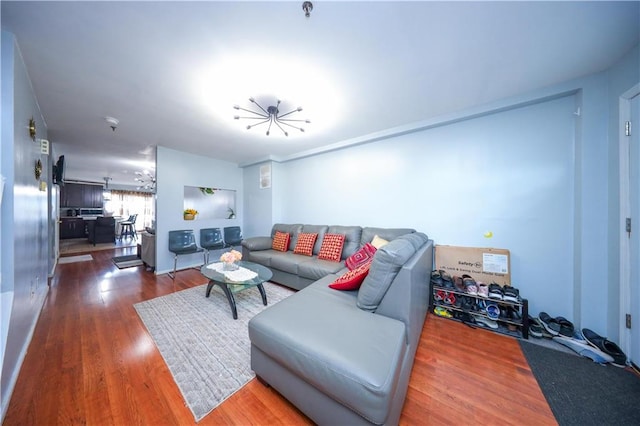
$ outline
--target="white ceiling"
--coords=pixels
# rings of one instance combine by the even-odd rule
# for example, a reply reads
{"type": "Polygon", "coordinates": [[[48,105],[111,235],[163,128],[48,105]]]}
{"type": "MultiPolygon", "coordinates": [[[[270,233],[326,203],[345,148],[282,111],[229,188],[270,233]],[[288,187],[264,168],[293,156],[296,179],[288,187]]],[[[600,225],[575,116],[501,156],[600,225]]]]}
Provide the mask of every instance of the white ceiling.
{"type": "Polygon", "coordinates": [[[269,157],[282,158],[360,136],[457,111],[607,69],[640,41],[640,2],[377,2],[315,1],[310,19],[304,17],[300,1],[268,2],[14,2],[1,1],[2,28],[15,35],[48,128],[48,139],[55,145],[56,155],[65,154],[67,178],[102,182],[105,175],[113,178],[113,184],[134,184],[134,172],[153,167],[155,145],[243,164],[269,157]],[[287,138],[274,128],[267,137],[263,126],[246,131],[246,122],[233,121],[234,103],[247,108],[251,96],[267,104],[279,97],[283,102],[282,110],[302,106],[305,110],[297,115],[311,120],[304,134],[293,130],[287,138]],[[115,132],[110,129],[103,117],[111,116],[121,120],[115,132]]]}

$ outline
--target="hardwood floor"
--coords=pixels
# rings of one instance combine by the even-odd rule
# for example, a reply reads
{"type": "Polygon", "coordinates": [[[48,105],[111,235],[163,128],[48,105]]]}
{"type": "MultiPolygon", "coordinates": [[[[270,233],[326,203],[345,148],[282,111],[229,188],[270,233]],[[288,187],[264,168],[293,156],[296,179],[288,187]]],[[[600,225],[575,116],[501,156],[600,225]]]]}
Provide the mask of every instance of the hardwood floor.
{"type": "MultiPolygon", "coordinates": [[[[59,265],[23,365],[3,425],[87,424],[92,425],[194,425],[194,420],[162,358],[133,308],[134,303],[206,283],[198,270],[179,271],[174,282],[165,275],[157,276],[139,267],[118,270],[111,261],[111,257],[135,253],[135,248],[91,252],[94,261],[59,265]]],[[[401,420],[402,425],[425,424],[557,424],[515,339],[479,330],[430,315],[426,321],[417,355],[401,420]]],[[[313,423],[272,389],[264,386],[254,379],[202,420],[199,425],[228,424],[304,425],[313,423]]]]}

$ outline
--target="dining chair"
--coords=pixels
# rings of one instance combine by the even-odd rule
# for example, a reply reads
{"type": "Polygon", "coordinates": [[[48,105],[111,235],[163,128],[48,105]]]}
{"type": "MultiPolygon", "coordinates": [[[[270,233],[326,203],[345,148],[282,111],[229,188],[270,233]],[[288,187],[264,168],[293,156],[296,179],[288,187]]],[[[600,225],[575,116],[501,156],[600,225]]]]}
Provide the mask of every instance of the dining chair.
{"type": "Polygon", "coordinates": [[[224,239],[225,247],[233,247],[241,244],[243,238],[242,235],[241,228],[238,226],[233,226],[229,227],[224,227],[224,239]]]}

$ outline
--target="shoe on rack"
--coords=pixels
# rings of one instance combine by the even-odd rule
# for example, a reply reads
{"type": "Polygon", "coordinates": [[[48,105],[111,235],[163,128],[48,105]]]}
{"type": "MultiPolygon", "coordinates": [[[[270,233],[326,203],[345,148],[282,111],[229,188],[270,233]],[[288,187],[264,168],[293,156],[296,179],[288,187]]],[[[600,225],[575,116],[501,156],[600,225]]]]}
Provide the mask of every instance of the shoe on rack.
{"type": "Polygon", "coordinates": [[[485,308],[487,316],[491,319],[494,320],[498,320],[501,314],[501,311],[497,304],[493,303],[488,303],[485,308]]]}
{"type": "Polygon", "coordinates": [[[488,289],[488,285],[482,282],[477,282],[478,289],[477,290],[477,295],[481,297],[488,298],[488,294],[489,290],[488,289]]]}
{"type": "Polygon", "coordinates": [[[586,341],[591,345],[613,358],[612,364],[619,367],[626,367],[627,363],[627,357],[618,345],[604,337],[601,336],[589,329],[583,327],[582,333],[586,341]]]}
{"type": "Polygon", "coordinates": [[[568,347],[580,355],[592,359],[595,363],[604,364],[613,362],[614,358],[595,347],[591,345],[586,341],[576,332],[573,337],[569,337],[562,335],[553,336],[553,340],[563,345],[568,347]]]}
{"type": "Polygon", "coordinates": [[[455,276],[452,278],[455,289],[456,290],[462,293],[465,293],[465,286],[464,286],[462,277],[458,276],[455,276]]]}
{"type": "Polygon", "coordinates": [[[451,311],[450,313],[447,309],[440,307],[435,307],[434,309],[434,313],[435,315],[447,318],[451,318],[452,316],[451,311]]]}
{"type": "Polygon", "coordinates": [[[477,295],[478,291],[478,287],[474,279],[470,276],[465,274],[466,275],[462,275],[462,279],[464,288],[466,293],[472,295],[477,295]]]}
{"type": "Polygon", "coordinates": [[[438,286],[443,286],[443,281],[440,272],[435,270],[431,272],[431,277],[430,281],[433,285],[438,286]]]}
{"type": "Polygon", "coordinates": [[[494,320],[485,317],[480,315],[473,315],[472,313],[471,317],[472,316],[476,323],[477,324],[493,329],[498,329],[498,323],[494,320]]]}
{"type": "Polygon", "coordinates": [[[501,300],[503,299],[503,293],[502,288],[499,284],[495,283],[491,283],[488,287],[488,297],[492,299],[501,300]]]}
{"type": "Polygon", "coordinates": [[[502,289],[503,295],[503,300],[508,301],[515,303],[519,303],[520,301],[519,290],[509,285],[505,285],[502,289]]]}

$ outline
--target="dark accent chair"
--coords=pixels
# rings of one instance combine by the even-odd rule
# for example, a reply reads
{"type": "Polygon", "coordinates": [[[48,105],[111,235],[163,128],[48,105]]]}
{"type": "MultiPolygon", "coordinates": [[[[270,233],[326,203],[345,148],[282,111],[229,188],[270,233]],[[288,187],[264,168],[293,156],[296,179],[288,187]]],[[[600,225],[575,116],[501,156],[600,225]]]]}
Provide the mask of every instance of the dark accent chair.
{"type": "Polygon", "coordinates": [[[195,253],[199,253],[203,251],[203,249],[197,245],[193,230],[175,230],[173,231],[169,231],[169,240],[168,244],[170,253],[171,251],[174,255],[174,264],[173,273],[168,274],[173,280],[175,278],[178,256],[183,255],[187,255],[195,253]]]}
{"type": "Polygon", "coordinates": [[[205,264],[209,264],[209,254],[211,250],[222,249],[226,246],[225,245],[222,234],[220,228],[206,228],[200,230],[200,246],[205,250],[204,256],[204,260],[205,264]]]}
{"type": "Polygon", "coordinates": [[[98,243],[115,243],[115,219],[112,217],[99,217],[93,221],[84,221],[87,223],[88,239],[94,246],[98,243]]]}
{"type": "Polygon", "coordinates": [[[224,227],[224,237],[225,247],[230,247],[239,246],[243,240],[241,229],[239,226],[234,226],[230,227],[224,227]]]}

